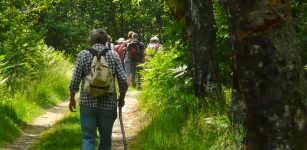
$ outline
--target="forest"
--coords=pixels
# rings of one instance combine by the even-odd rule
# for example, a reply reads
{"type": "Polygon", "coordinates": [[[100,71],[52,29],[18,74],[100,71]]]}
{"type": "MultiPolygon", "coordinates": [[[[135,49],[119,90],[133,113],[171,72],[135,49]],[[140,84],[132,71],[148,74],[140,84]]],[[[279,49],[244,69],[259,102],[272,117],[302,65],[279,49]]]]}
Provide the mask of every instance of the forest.
{"type": "MultiPolygon", "coordinates": [[[[307,150],[307,2],[303,0],[266,0],[260,1],[230,0],[71,0],[0,0],[0,145],[0,149],[22,135],[24,130],[35,118],[69,97],[69,85],[77,56],[80,51],[90,46],[88,34],[92,29],[103,28],[112,38],[112,43],[116,43],[119,38],[127,38],[127,32],[132,31],[138,33],[140,40],[147,46],[151,37],[157,36],[163,46],[163,51],[142,65],[142,90],[138,98],[139,108],[146,121],[144,126],[129,144],[129,149],[150,150],[168,149],[201,150],[226,150],[230,149],[271,150],[307,150]]],[[[68,114],[65,119],[53,128],[55,135],[46,135],[33,149],[81,149],[81,133],[79,125],[79,114],[68,114]]]]}

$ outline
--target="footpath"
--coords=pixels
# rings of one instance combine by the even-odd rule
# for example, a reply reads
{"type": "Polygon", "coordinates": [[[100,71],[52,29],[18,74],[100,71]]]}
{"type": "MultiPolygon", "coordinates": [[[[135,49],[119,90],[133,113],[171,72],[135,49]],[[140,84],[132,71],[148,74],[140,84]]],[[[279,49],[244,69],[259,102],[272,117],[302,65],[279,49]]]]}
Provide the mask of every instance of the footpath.
{"type": "Polygon", "coordinates": [[[12,143],[6,146],[3,150],[26,150],[30,148],[32,146],[39,142],[40,136],[41,133],[46,130],[50,128],[51,126],[64,117],[64,112],[67,111],[69,102],[65,101],[50,109],[44,114],[34,119],[34,121],[28,125],[27,126],[23,132],[23,134],[12,143]]]}
{"type": "MultiPolygon", "coordinates": [[[[122,108],[123,120],[125,130],[126,138],[128,145],[128,150],[129,148],[129,144],[135,137],[137,133],[141,128],[142,122],[142,118],[137,106],[138,106],[137,96],[140,94],[140,91],[132,91],[127,93],[125,100],[125,106],[122,108]]],[[[112,150],[124,150],[124,144],[123,144],[121,128],[120,127],[119,116],[118,116],[113,127],[112,140],[113,141],[112,146],[112,150]]]]}
{"type": "MultiPolygon", "coordinates": [[[[47,130],[52,127],[55,123],[62,119],[68,110],[68,101],[65,101],[50,109],[44,114],[38,117],[30,124],[24,130],[22,135],[10,144],[0,150],[28,150],[32,146],[38,143],[42,132],[47,130]]],[[[140,91],[132,91],[127,93],[125,101],[125,105],[122,110],[123,115],[123,119],[128,146],[129,149],[129,144],[134,138],[141,127],[142,118],[139,111],[137,106],[138,104],[137,97],[140,91]]],[[[122,135],[118,116],[114,125],[112,137],[113,140],[112,147],[113,150],[124,150],[123,142],[122,139],[122,135]]]]}

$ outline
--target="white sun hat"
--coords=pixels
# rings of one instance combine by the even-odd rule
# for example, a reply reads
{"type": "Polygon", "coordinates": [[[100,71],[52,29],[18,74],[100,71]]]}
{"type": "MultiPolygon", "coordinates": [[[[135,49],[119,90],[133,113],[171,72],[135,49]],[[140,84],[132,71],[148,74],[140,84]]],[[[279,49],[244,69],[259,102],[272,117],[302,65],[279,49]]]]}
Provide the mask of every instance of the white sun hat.
{"type": "Polygon", "coordinates": [[[159,42],[159,38],[156,36],[155,36],[151,38],[150,41],[154,41],[159,42]]]}
{"type": "Polygon", "coordinates": [[[119,38],[117,41],[117,43],[122,43],[126,40],[123,38],[119,38]]]}

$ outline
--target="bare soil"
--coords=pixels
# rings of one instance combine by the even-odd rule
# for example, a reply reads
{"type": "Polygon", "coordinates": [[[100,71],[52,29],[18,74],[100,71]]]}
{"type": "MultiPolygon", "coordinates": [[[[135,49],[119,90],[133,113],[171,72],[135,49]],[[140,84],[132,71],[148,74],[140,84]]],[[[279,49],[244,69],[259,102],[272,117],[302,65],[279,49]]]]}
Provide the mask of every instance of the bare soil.
{"type": "Polygon", "coordinates": [[[67,112],[68,107],[67,107],[69,102],[65,101],[50,109],[44,114],[36,118],[31,124],[27,125],[27,126],[23,132],[23,134],[12,143],[3,148],[5,149],[3,150],[26,150],[30,148],[32,146],[39,142],[40,138],[40,134],[44,131],[50,128],[51,126],[64,117],[64,113],[66,109],[67,112]]]}
{"type": "MultiPolygon", "coordinates": [[[[138,106],[137,96],[141,93],[138,91],[133,91],[127,93],[125,101],[125,105],[122,109],[123,120],[126,137],[128,144],[128,150],[129,148],[129,143],[134,139],[138,132],[141,128],[142,124],[142,119],[138,106]]],[[[123,142],[121,129],[120,126],[119,117],[117,117],[113,128],[112,141],[113,139],[112,149],[115,150],[124,150],[124,146],[123,142]]]]}

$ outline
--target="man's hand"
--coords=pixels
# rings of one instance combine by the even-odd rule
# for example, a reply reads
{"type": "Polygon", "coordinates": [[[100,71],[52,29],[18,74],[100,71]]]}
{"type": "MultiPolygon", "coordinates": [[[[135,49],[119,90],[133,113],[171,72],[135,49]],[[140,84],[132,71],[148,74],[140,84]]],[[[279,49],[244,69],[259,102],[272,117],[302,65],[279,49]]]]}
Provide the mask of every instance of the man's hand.
{"type": "Polygon", "coordinates": [[[76,101],[74,97],[70,97],[69,110],[72,112],[76,112],[76,101]]]}
{"type": "Polygon", "coordinates": [[[120,94],[120,95],[118,99],[118,105],[119,107],[123,107],[125,105],[125,101],[124,98],[125,100],[125,95],[124,94],[120,94]]]}

